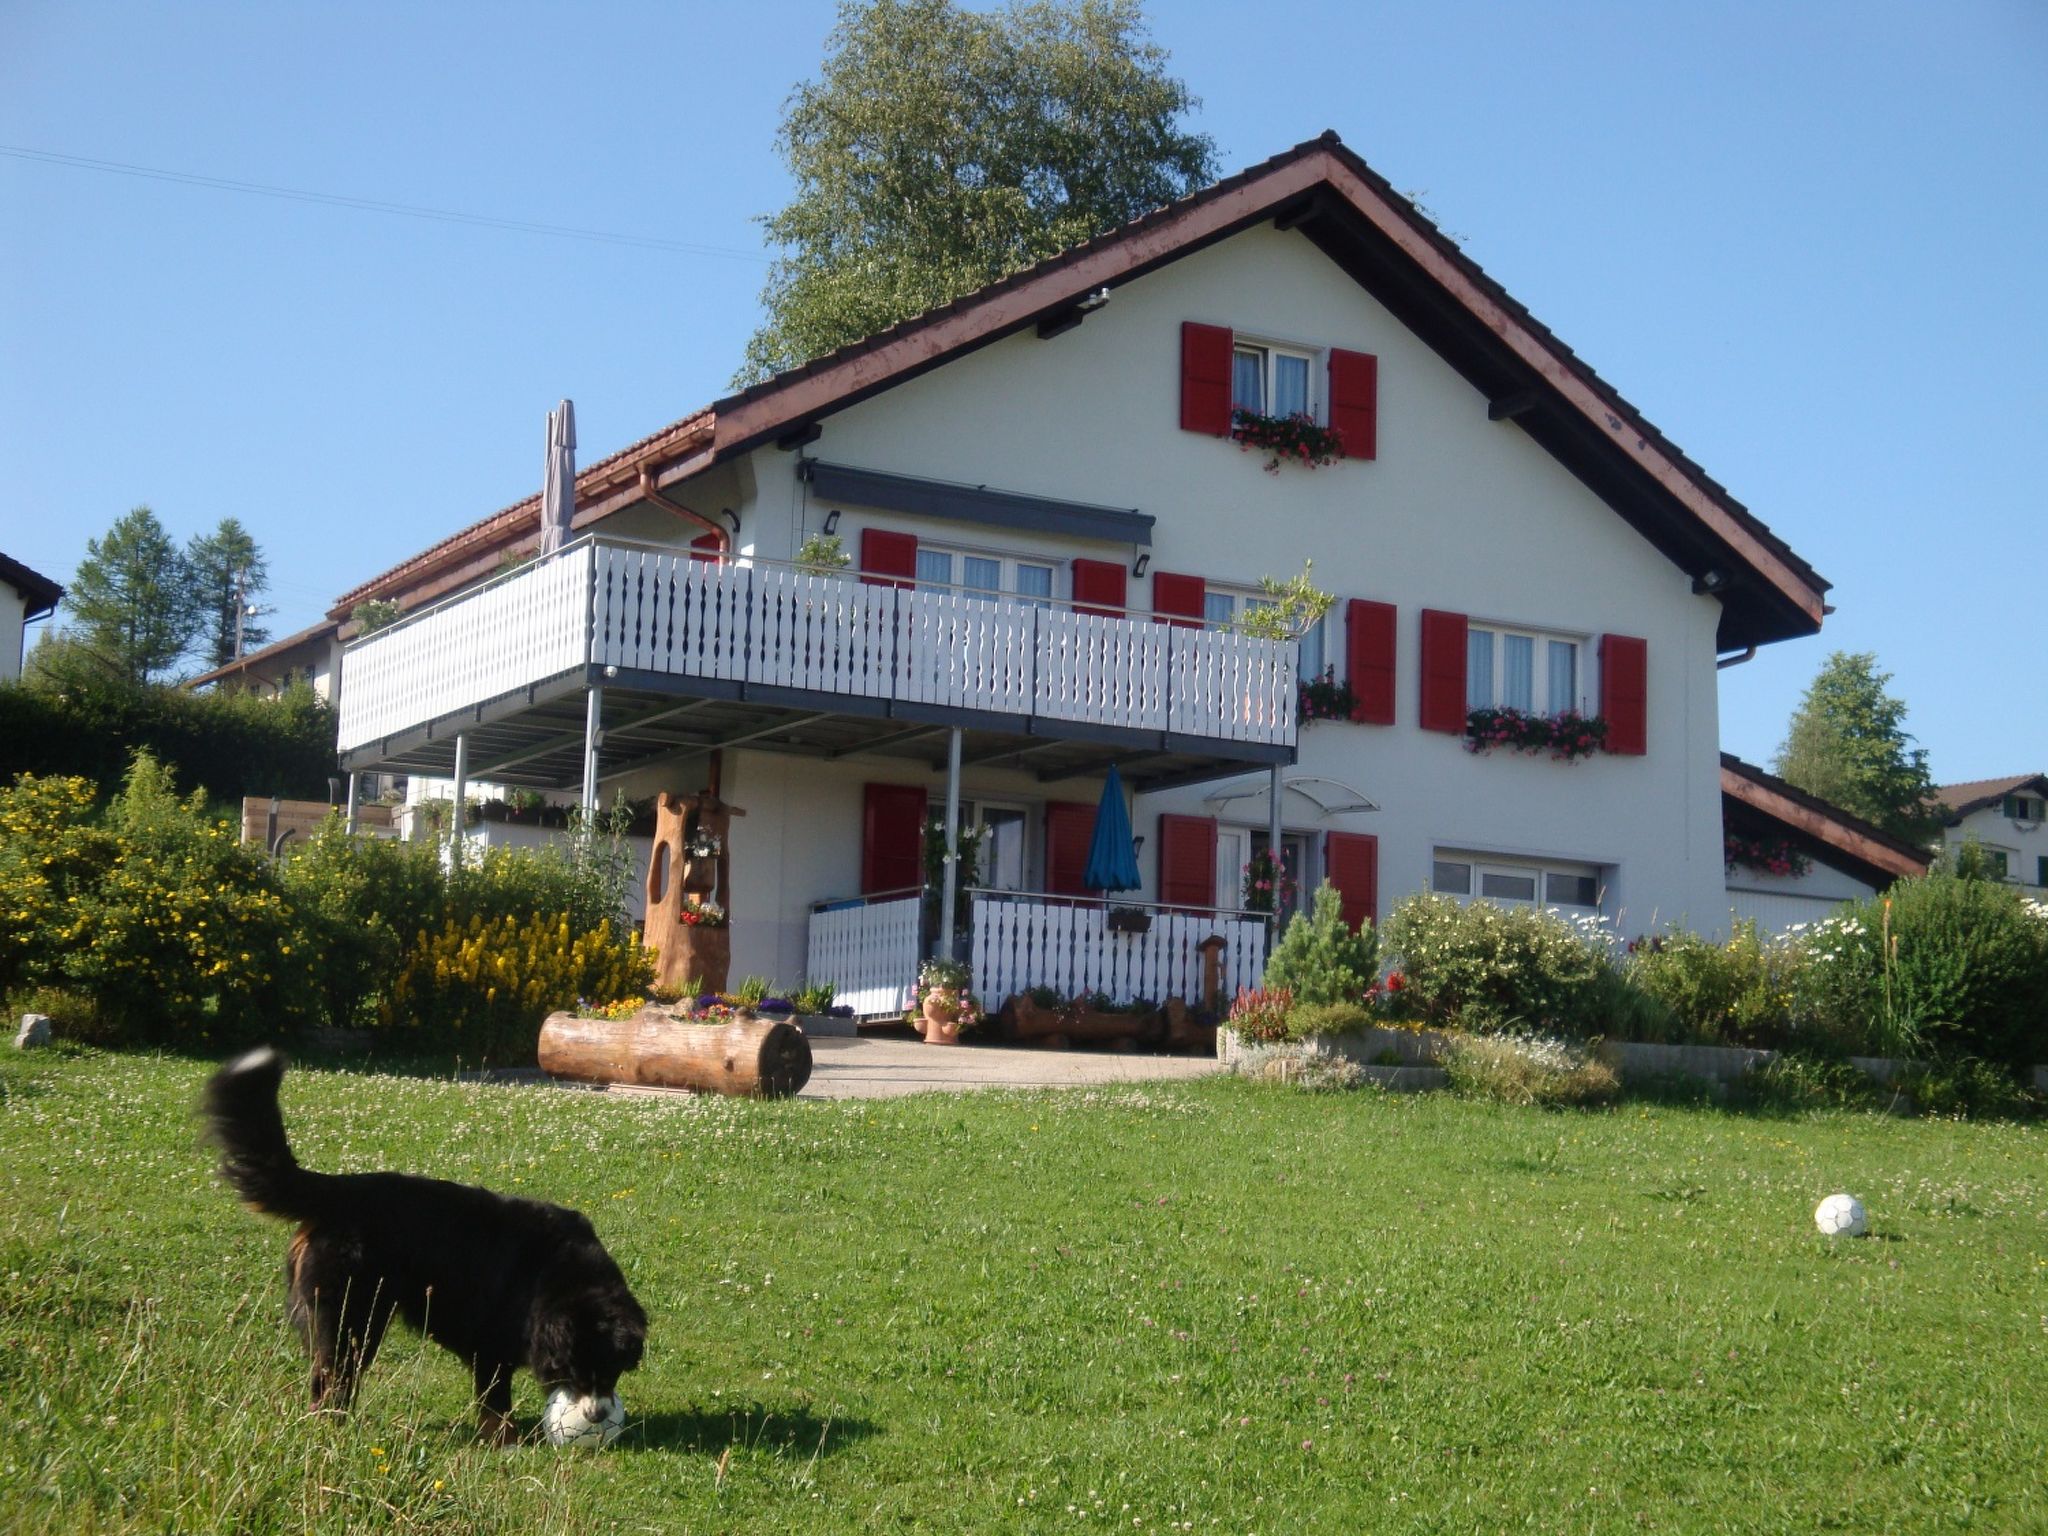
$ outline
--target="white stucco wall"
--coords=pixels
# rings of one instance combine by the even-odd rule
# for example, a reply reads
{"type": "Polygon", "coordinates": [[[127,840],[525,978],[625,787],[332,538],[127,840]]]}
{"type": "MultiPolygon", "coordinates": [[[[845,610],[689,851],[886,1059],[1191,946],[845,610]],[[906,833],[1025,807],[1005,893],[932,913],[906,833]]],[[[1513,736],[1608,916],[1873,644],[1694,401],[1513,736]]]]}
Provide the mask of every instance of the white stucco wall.
{"type": "Polygon", "coordinates": [[[26,604],[20,593],[6,581],[0,581],[0,682],[20,676],[23,657],[26,604]]]}
{"type": "MultiPolygon", "coordinates": [[[[1399,605],[1397,724],[1386,728],[1327,722],[1303,731],[1299,769],[1354,785],[1382,807],[1378,813],[1324,816],[1289,795],[1288,830],[1372,832],[1380,839],[1381,911],[1427,882],[1433,848],[1446,845],[1601,866],[1610,912],[1632,931],[1679,921],[1706,931],[1725,930],[1714,651],[1718,606],[1513,424],[1488,422],[1485,400],[1302,237],[1258,227],[1123,287],[1078,329],[1046,342],[1027,330],[829,418],[810,455],[830,462],[1141,510],[1157,517],[1150,567],[1244,586],[1313,561],[1316,584],[1338,595],[1327,651],[1343,670],[1342,599],[1357,595],[1399,605]],[[1581,686],[1587,707],[1598,704],[1597,636],[1610,631],[1648,639],[1649,754],[1565,764],[1510,754],[1468,755],[1459,737],[1418,729],[1420,611],[1426,607],[1572,634],[1582,639],[1581,686]],[[1380,358],[1378,460],[1266,475],[1256,454],[1178,429],[1180,324],[1192,318],[1282,342],[1367,350],[1380,358]]],[[[765,448],[752,456],[758,492],[746,511],[748,542],[765,557],[786,557],[827,512],[794,478],[795,455],[765,448]]],[[[1130,560],[1130,546],[1041,537],[846,507],[838,531],[853,554],[865,525],[915,530],[927,541],[986,546],[1063,561],[1075,555],[1130,560]]],[[[1135,830],[1151,838],[1159,811],[1204,812],[1201,787],[1142,801],[1135,830]]],[[[811,795],[789,814],[814,829],[849,813],[811,795]]],[[[1149,607],[1150,579],[1131,581],[1131,607],[1149,607]]],[[[1264,826],[1263,804],[1241,803],[1244,824],[1264,826]]]]}

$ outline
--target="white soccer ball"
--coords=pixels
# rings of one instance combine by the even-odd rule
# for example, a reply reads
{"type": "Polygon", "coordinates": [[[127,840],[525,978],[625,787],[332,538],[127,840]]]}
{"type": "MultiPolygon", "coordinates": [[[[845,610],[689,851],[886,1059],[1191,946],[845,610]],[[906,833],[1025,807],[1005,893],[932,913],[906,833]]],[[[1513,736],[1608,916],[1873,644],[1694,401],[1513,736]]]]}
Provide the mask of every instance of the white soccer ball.
{"type": "Polygon", "coordinates": [[[1858,1199],[1848,1193],[1837,1193],[1824,1198],[1816,1208],[1814,1218],[1820,1233],[1830,1237],[1861,1237],[1867,1234],[1867,1219],[1864,1207],[1858,1199]]]}
{"type": "Polygon", "coordinates": [[[557,1446],[573,1446],[597,1449],[609,1444],[622,1432],[625,1417],[622,1400],[616,1395],[596,1398],[578,1397],[563,1389],[549,1396],[542,1420],[543,1433],[550,1444],[557,1446]]]}

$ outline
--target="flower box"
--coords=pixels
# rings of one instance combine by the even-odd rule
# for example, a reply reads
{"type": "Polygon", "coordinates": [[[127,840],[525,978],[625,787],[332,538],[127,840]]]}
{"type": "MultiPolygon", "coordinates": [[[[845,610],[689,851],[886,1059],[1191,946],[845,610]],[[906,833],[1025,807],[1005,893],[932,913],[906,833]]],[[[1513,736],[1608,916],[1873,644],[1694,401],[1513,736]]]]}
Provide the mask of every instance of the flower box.
{"type": "Polygon", "coordinates": [[[1142,909],[1113,907],[1106,913],[1105,924],[1107,931],[1114,933],[1142,934],[1150,932],[1152,922],[1151,913],[1142,909]]]}
{"type": "Polygon", "coordinates": [[[1328,465],[1345,456],[1340,434],[1303,413],[1275,417],[1238,408],[1232,412],[1232,436],[1245,451],[1261,451],[1269,455],[1264,469],[1276,474],[1284,461],[1311,469],[1328,465]]]}
{"type": "Polygon", "coordinates": [[[1568,710],[1552,716],[1537,715],[1512,707],[1474,709],[1468,713],[1465,734],[1465,749],[1478,755],[1500,748],[1528,755],[1548,754],[1555,760],[1568,762],[1591,756],[1605,746],[1609,728],[1605,719],[1568,710]]]}

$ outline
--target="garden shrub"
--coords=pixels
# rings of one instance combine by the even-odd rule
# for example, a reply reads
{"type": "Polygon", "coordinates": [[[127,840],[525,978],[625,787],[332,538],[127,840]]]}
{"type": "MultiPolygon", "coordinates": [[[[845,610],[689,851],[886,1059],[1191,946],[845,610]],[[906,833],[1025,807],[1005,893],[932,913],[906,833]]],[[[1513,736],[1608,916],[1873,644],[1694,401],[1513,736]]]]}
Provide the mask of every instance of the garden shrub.
{"type": "Polygon", "coordinates": [[[1897,1094],[1842,1057],[1785,1051],[1750,1069],[1730,1087],[1730,1103],[1744,1108],[1787,1114],[1826,1109],[1880,1109],[1896,1099],[1897,1094]]]}
{"type": "Polygon", "coordinates": [[[325,1022],[340,1029],[374,1024],[382,997],[412,945],[442,923],[446,900],[446,880],[435,844],[349,835],[339,818],[331,818],[279,865],[279,878],[293,900],[309,940],[318,947],[320,1002],[325,1022]]]}
{"type": "Polygon", "coordinates": [[[1895,883],[1885,895],[1854,903],[1807,935],[1807,956],[1794,999],[1802,1025],[1855,1051],[1887,1056],[1972,1055],[2018,1067],[2048,1059],[2048,912],[2010,886],[1942,871],[1895,883]]]}
{"type": "Polygon", "coordinates": [[[1754,919],[1739,920],[1725,944],[1675,929],[1639,947],[1627,965],[1627,977],[1639,991],[1662,1006],[1671,1028],[1664,1035],[1632,1034],[1625,1037],[1684,1043],[1779,1048],[1792,1040],[1794,991],[1805,951],[1797,941],[1761,939],[1754,919]]]}
{"type": "Polygon", "coordinates": [[[1522,1106],[1551,1107],[1586,1106],[1611,1102],[1619,1093],[1619,1081],[1613,1070],[1584,1049],[1559,1039],[1532,1035],[1463,1035],[1452,1042],[1442,1061],[1450,1087],[1461,1094],[1522,1106]]]}
{"type": "Polygon", "coordinates": [[[454,1048],[464,1057],[505,1064],[534,1062],[539,1026],[550,1012],[584,1002],[603,1005],[642,996],[652,974],[651,959],[634,932],[621,937],[610,922],[578,932],[566,916],[534,914],[522,919],[511,917],[452,919],[413,945],[380,1012],[384,1026],[409,1032],[421,1045],[454,1048]]]}
{"type": "Polygon", "coordinates": [[[1909,1066],[1894,1080],[1894,1088],[1910,1097],[1921,1114],[1979,1119],[1994,1118],[2027,1118],[2039,1111],[2039,1104],[2007,1068],[1972,1056],[1909,1066]]]}
{"type": "Polygon", "coordinates": [[[1226,1023],[1246,1043],[1271,1043],[1285,1040],[1288,1035],[1288,1016],[1294,1005],[1292,994],[1283,988],[1241,989],[1231,1007],[1226,1023]]]}
{"type": "Polygon", "coordinates": [[[1547,911],[1477,902],[1465,904],[1447,896],[1423,892],[1398,904],[1385,927],[1385,941],[1404,975],[1403,1004],[1429,1026],[1496,1032],[1518,1027],[1582,1035],[1601,1032],[1616,1001],[1601,974],[1611,968],[1607,956],[1570,921],[1547,911]]]}
{"type": "Polygon", "coordinates": [[[242,847],[233,828],[206,812],[203,794],[180,800],[169,769],[138,753],[124,785],[101,817],[92,817],[92,793],[84,780],[21,780],[5,795],[0,824],[8,827],[4,882],[16,957],[7,981],[65,987],[91,1000],[89,1030],[107,1042],[182,1042],[212,1048],[283,1036],[307,1020],[307,999],[313,995],[313,955],[266,859],[242,847]]]}
{"type": "Polygon", "coordinates": [[[1343,920],[1341,895],[1327,880],[1316,890],[1309,912],[1296,912],[1281,934],[1266,965],[1262,986],[1289,990],[1298,1005],[1360,1002],[1376,981],[1378,969],[1378,938],[1369,921],[1354,930],[1343,920]]]}
{"type": "Polygon", "coordinates": [[[1239,1055],[1232,1067],[1234,1074],[1256,1082],[1290,1086],[1312,1092],[1344,1091],[1363,1087],[1372,1081],[1359,1064],[1348,1059],[1307,1052],[1295,1044],[1279,1043],[1250,1046],[1239,1055]]]}
{"type": "Polygon", "coordinates": [[[1371,1008],[1355,1002],[1321,1002],[1295,1005],[1287,1015],[1286,1038],[1298,1041],[1314,1036],[1334,1036],[1357,1033],[1376,1026],[1379,1020],[1371,1008]]]}

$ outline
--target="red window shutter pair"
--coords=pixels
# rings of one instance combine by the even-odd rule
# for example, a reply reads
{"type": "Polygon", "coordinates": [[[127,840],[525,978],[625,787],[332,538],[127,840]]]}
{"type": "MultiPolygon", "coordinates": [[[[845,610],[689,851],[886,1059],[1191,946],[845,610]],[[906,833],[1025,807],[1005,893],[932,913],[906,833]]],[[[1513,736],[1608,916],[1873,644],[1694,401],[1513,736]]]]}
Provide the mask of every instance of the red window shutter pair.
{"type": "Polygon", "coordinates": [[[1089,888],[1083,883],[1089,846],[1093,836],[1097,807],[1086,803],[1053,802],[1045,808],[1045,888],[1049,894],[1079,896],[1090,894],[1089,888]]]}
{"type": "Polygon", "coordinates": [[[1202,577],[1163,572],[1153,573],[1153,611],[1155,619],[1185,627],[1201,627],[1205,614],[1206,583],[1202,577]]]}
{"type": "Polygon", "coordinates": [[[1378,841],[1375,835],[1332,832],[1325,834],[1325,875],[1341,896],[1343,921],[1356,930],[1365,922],[1377,923],[1378,869],[1378,841]]]}
{"type": "Polygon", "coordinates": [[[925,789],[920,786],[868,782],[864,787],[861,893],[867,895],[911,889],[922,885],[927,798],[925,789]]]}
{"type": "Polygon", "coordinates": [[[867,584],[901,587],[912,586],[916,571],[918,541],[915,535],[874,528],[862,529],[860,565],[862,581],[867,584]]]}
{"type": "Polygon", "coordinates": [[[1122,616],[1126,610],[1127,572],[1122,563],[1078,558],[1072,562],[1072,595],[1077,611],[1104,616],[1122,616]]]}
{"type": "Polygon", "coordinates": [[[1644,639],[1607,633],[1600,638],[1601,689],[1599,711],[1609,725],[1605,751],[1623,755],[1646,755],[1647,746],[1647,643],[1644,639]]]}
{"type": "Polygon", "coordinates": [[[1352,598],[1346,607],[1347,673],[1356,703],[1351,718],[1358,723],[1393,724],[1395,717],[1397,611],[1394,604],[1352,598]]]}
{"type": "Polygon", "coordinates": [[[1158,822],[1158,899],[1163,905],[1213,909],[1217,895],[1217,823],[1214,818],[1162,813],[1158,822]]]}
{"type": "MultiPolygon", "coordinates": [[[[1185,430],[1227,438],[1232,429],[1234,333],[1230,328],[1185,321],[1182,327],[1181,389],[1181,427],[1185,430]]],[[[1348,458],[1371,460],[1376,456],[1377,358],[1373,355],[1333,347],[1329,353],[1329,426],[1338,434],[1348,458]]]]}

